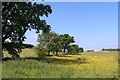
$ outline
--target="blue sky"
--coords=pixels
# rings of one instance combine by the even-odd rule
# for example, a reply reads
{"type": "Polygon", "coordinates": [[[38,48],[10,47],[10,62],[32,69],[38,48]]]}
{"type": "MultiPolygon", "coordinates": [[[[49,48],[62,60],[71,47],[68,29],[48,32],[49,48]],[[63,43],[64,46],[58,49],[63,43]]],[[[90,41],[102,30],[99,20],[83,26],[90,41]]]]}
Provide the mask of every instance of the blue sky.
{"type": "MultiPolygon", "coordinates": [[[[81,47],[82,47],[86,50],[91,49],[100,50],[103,48],[117,48],[118,46],[118,3],[116,2],[48,2],[50,3],[45,3],[43,4],[47,4],[51,5],[53,11],[52,14],[49,15],[49,17],[41,17],[46,20],[48,24],[50,24],[52,28],[52,31],[54,31],[61,34],[67,33],[72,36],[74,36],[76,43],[77,44],[81,47]]],[[[25,33],[27,38],[25,42],[26,43],[34,44],[34,45],[38,44],[37,41],[37,36],[34,30],[30,32],[25,33]]]]}

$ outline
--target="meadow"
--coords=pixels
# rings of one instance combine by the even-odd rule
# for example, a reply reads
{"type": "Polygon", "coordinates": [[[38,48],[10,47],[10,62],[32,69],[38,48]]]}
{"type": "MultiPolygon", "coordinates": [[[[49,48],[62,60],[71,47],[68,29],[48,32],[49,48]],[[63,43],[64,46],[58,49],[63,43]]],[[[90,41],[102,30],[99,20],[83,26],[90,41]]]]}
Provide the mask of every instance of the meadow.
{"type": "Polygon", "coordinates": [[[2,63],[2,77],[5,78],[117,78],[118,76],[118,52],[114,51],[109,51],[111,52],[106,51],[90,52],[86,52],[80,53],[76,55],[72,55],[56,56],[48,56],[42,59],[39,59],[37,55],[35,53],[33,49],[24,49],[22,53],[19,55],[23,58],[15,60],[14,60],[9,57],[11,56],[6,53],[5,54],[6,60],[3,60],[2,63]]]}

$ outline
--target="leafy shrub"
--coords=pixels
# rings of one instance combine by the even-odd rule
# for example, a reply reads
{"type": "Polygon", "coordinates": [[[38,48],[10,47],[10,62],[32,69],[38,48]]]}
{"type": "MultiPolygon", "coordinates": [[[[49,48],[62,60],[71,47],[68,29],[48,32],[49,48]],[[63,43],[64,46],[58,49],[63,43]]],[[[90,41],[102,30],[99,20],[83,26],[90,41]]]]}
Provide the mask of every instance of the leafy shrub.
{"type": "Polygon", "coordinates": [[[115,49],[109,48],[111,49],[102,49],[102,51],[120,51],[120,49],[119,48],[115,49]]]}
{"type": "Polygon", "coordinates": [[[34,47],[35,54],[36,53],[38,56],[38,58],[42,58],[46,55],[47,55],[46,49],[41,45],[40,44],[34,47]]]}
{"type": "Polygon", "coordinates": [[[87,50],[87,52],[94,52],[94,50],[87,50]]]}

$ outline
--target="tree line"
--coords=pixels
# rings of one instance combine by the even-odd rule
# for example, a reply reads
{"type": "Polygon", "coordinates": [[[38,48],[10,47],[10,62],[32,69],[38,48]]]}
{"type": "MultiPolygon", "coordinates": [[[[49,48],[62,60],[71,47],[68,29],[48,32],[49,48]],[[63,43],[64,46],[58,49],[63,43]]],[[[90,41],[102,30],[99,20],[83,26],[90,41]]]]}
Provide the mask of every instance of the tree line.
{"type": "Polygon", "coordinates": [[[114,49],[110,48],[111,49],[102,49],[102,51],[120,51],[119,47],[118,49],[114,49]]]}
{"type": "Polygon", "coordinates": [[[52,53],[58,55],[60,54],[58,53],[62,53],[61,52],[65,54],[76,54],[80,52],[83,52],[83,48],[80,47],[76,44],[72,44],[75,43],[74,37],[69,35],[70,34],[59,34],[55,32],[48,32],[50,33],[45,34],[47,33],[42,33],[38,35],[38,40],[39,44],[35,47],[36,52],[42,55],[43,53],[43,55],[47,54],[45,55],[50,55],[52,53]]]}

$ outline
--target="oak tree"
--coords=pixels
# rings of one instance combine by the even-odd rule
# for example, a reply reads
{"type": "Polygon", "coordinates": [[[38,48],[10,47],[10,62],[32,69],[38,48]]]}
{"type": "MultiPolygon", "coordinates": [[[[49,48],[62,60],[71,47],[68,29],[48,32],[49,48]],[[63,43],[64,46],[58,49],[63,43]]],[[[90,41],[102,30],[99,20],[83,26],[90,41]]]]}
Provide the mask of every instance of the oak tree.
{"type": "Polygon", "coordinates": [[[17,57],[18,56],[19,58],[19,54],[17,53],[20,53],[23,47],[22,46],[23,41],[26,39],[25,34],[29,29],[31,31],[32,29],[36,30],[36,33],[39,33],[41,30],[46,33],[50,31],[51,27],[46,22],[46,20],[42,20],[41,17],[41,16],[45,16],[48,17],[48,15],[52,13],[52,10],[50,5],[46,5],[34,3],[28,2],[2,2],[2,49],[7,50],[9,54],[10,54],[17,57]]]}

